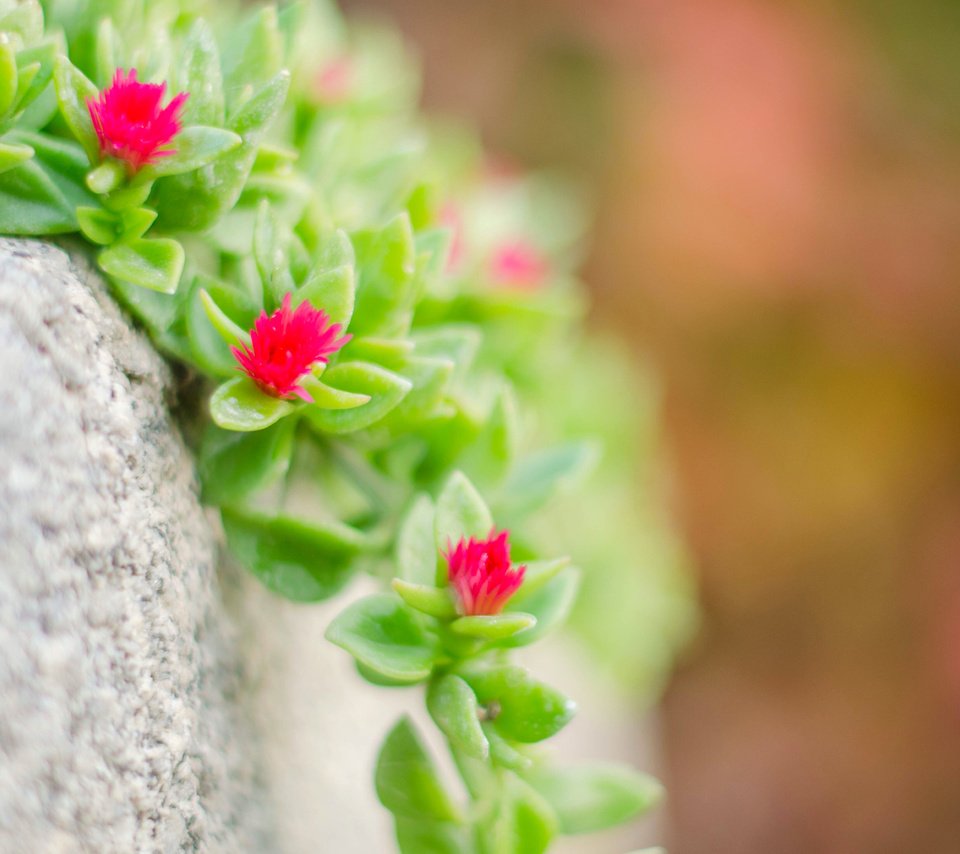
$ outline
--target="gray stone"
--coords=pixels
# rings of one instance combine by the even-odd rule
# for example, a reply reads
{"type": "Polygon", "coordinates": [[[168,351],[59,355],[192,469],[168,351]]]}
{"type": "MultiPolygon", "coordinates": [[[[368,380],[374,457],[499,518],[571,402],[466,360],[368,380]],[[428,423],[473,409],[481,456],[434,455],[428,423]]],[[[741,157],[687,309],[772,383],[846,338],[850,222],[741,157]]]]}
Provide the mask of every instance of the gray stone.
{"type": "Polygon", "coordinates": [[[0,241],[0,850],[6,854],[60,852],[268,851],[265,811],[259,808],[252,732],[243,701],[236,632],[222,605],[216,567],[216,537],[197,500],[192,463],[171,420],[164,396],[170,384],[169,370],[143,335],[133,330],[88,265],[47,243],[4,239],[0,241]]]}

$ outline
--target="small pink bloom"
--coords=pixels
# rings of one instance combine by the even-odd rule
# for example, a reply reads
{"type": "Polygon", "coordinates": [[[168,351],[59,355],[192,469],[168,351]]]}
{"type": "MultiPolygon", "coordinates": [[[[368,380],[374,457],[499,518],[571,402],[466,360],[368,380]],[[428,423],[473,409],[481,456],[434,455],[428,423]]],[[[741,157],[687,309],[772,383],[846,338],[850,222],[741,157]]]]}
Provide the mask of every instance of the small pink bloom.
{"type": "Polygon", "coordinates": [[[541,253],[531,243],[521,240],[517,240],[500,245],[495,251],[490,262],[491,276],[496,283],[510,287],[530,289],[539,287],[543,282],[548,272],[548,265],[541,253]]]}
{"type": "Polygon", "coordinates": [[[246,374],[251,377],[265,393],[288,400],[293,395],[312,403],[312,397],[299,383],[317,362],[327,362],[330,355],[338,350],[351,339],[350,335],[339,336],[341,324],[331,324],[325,311],[316,309],[307,301],[300,303],[295,310],[291,310],[291,294],[287,293],[280,308],[271,315],[262,312],[250,333],[251,346],[232,347],[231,351],[246,374]]]}
{"type": "Polygon", "coordinates": [[[323,102],[332,104],[346,100],[350,93],[354,82],[354,67],[352,61],[347,57],[339,57],[328,62],[315,74],[314,83],[316,96],[323,102]]]}
{"type": "Polygon", "coordinates": [[[459,614],[464,615],[498,615],[506,603],[522,584],[526,566],[511,567],[507,530],[498,534],[493,530],[487,540],[468,539],[462,538],[444,556],[448,563],[448,579],[456,594],[459,614]]]}
{"type": "Polygon", "coordinates": [[[167,84],[148,84],[137,82],[137,69],[131,69],[126,76],[121,69],[117,69],[111,85],[94,98],[88,99],[87,105],[99,143],[101,154],[126,162],[130,174],[135,174],[145,165],[155,162],[159,158],[175,153],[175,149],[165,148],[182,129],[180,113],[189,94],[183,92],[175,96],[166,107],[160,108],[167,84]]]}

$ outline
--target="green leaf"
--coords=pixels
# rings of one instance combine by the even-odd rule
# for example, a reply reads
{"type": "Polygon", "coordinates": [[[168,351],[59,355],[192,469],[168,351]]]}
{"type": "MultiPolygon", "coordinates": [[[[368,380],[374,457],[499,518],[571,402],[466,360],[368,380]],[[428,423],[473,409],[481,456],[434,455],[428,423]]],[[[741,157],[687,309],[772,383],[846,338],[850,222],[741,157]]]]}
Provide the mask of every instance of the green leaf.
{"type": "Polygon", "coordinates": [[[376,335],[388,337],[404,331],[409,325],[414,296],[412,285],[415,266],[414,238],[408,215],[403,213],[396,216],[381,231],[362,231],[352,235],[357,258],[358,281],[356,291],[356,309],[351,329],[358,335],[376,335]]]}
{"type": "Polygon", "coordinates": [[[313,400],[313,406],[329,410],[347,410],[356,408],[370,402],[371,396],[366,394],[350,392],[328,386],[314,375],[305,378],[302,383],[303,387],[311,396],[313,400]]]}
{"type": "Polygon", "coordinates": [[[401,526],[397,537],[395,558],[402,579],[413,584],[432,585],[436,580],[439,553],[435,542],[434,527],[434,507],[430,497],[421,494],[414,501],[401,526]]]}
{"type": "Polygon", "coordinates": [[[244,432],[261,430],[269,426],[294,410],[294,403],[267,394],[260,390],[252,380],[244,376],[229,380],[221,385],[211,396],[210,407],[211,416],[215,424],[225,429],[244,432]]]}
{"type": "Polygon", "coordinates": [[[479,328],[469,324],[449,324],[415,331],[411,336],[418,355],[446,358],[454,362],[457,367],[457,377],[462,378],[474,361],[483,337],[479,328]]]}
{"type": "Polygon", "coordinates": [[[122,240],[128,241],[140,238],[148,231],[157,218],[157,213],[149,208],[135,207],[120,211],[121,228],[122,240]]]}
{"type": "Polygon", "coordinates": [[[394,339],[367,337],[354,337],[346,346],[344,353],[349,355],[349,358],[364,361],[371,361],[393,370],[402,369],[407,363],[410,355],[414,348],[413,342],[406,338],[394,339]]]}
{"type": "Polygon", "coordinates": [[[339,323],[344,330],[349,324],[353,314],[355,290],[355,268],[350,264],[312,274],[308,280],[295,292],[296,301],[300,303],[306,300],[314,307],[325,311],[333,323],[339,323]]]}
{"type": "Polygon", "coordinates": [[[491,722],[485,721],[482,725],[484,732],[490,746],[490,757],[493,764],[497,766],[521,773],[527,772],[532,768],[534,763],[530,756],[520,750],[518,745],[505,739],[491,722]]]}
{"type": "Polygon", "coordinates": [[[280,278],[284,272],[289,276],[287,256],[280,238],[279,225],[269,202],[265,199],[260,201],[257,209],[253,237],[253,253],[257,268],[266,293],[271,295],[278,305],[283,297],[283,283],[280,278]]]}
{"type": "Polygon", "coordinates": [[[437,770],[426,750],[411,720],[404,715],[387,735],[378,757],[375,775],[375,782],[378,798],[385,807],[395,815],[417,820],[428,819],[443,821],[458,821],[459,812],[444,788],[437,770]]]}
{"type": "Polygon", "coordinates": [[[227,41],[227,48],[224,52],[223,59],[224,78],[235,99],[242,99],[244,90],[261,83],[268,77],[278,72],[282,62],[282,38],[278,27],[277,12],[275,6],[266,6],[245,19],[227,41]]]}
{"type": "MultiPolygon", "coordinates": [[[[19,51],[17,57],[19,77],[15,108],[19,126],[38,128],[43,126],[49,121],[49,117],[32,125],[25,124],[29,117],[25,112],[47,89],[48,85],[52,79],[55,60],[58,53],[57,45],[50,41],[19,51]]],[[[57,107],[55,94],[51,91],[49,95],[50,106],[49,112],[55,112],[57,107]]],[[[41,116],[47,109],[37,104],[41,116]]]]}
{"type": "Polygon", "coordinates": [[[208,23],[202,19],[196,19],[191,27],[181,47],[179,61],[174,68],[172,92],[188,91],[190,95],[184,107],[184,123],[222,127],[225,117],[224,98],[220,56],[215,37],[208,23]]]}
{"type": "Polygon", "coordinates": [[[162,293],[171,294],[176,291],[184,265],[184,250],[179,242],[168,238],[150,239],[141,238],[113,245],[98,255],[98,264],[108,275],[162,293]]]}
{"type": "Polygon", "coordinates": [[[504,774],[499,803],[492,823],[483,825],[481,832],[486,841],[488,854],[542,854],[546,851],[557,831],[557,820],[550,806],[539,793],[513,774],[504,774]]]}
{"type": "Polygon", "coordinates": [[[294,420],[287,419],[263,430],[247,433],[221,429],[212,424],[208,426],[200,446],[198,466],[202,489],[202,498],[205,503],[220,505],[239,503],[254,490],[282,476],[289,467],[293,442],[294,420]]]}
{"type": "Polygon", "coordinates": [[[470,850],[466,829],[461,825],[451,822],[430,821],[422,818],[413,819],[403,816],[395,816],[395,828],[398,846],[401,854],[464,854],[470,850]]]}
{"type": "Polygon", "coordinates": [[[523,582],[511,601],[513,605],[521,602],[547,585],[565,569],[570,566],[570,557],[561,557],[556,559],[533,561],[526,561],[523,582]]]}
{"type": "Polygon", "coordinates": [[[137,181],[149,181],[159,177],[182,174],[206,166],[225,154],[239,147],[242,143],[241,137],[229,130],[213,127],[193,126],[186,128],[177,135],[173,141],[175,153],[161,158],[154,163],[144,168],[137,176],[137,181]]]}
{"type": "Polygon", "coordinates": [[[40,164],[33,158],[10,170],[0,173],[0,232],[15,235],[44,235],[64,233],[77,230],[77,224],[74,209],[57,185],[40,164]]]}
{"type": "Polygon", "coordinates": [[[580,575],[578,571],[570,569],[549,581],[545,586],[522,595],[523,586],[508,604],[508,608],[518,607],[536,617],[536,625],[509,638],[504,645],[509,646],[522,646],[535,642],[565,621],[576,602],[579,587],[580,575]]]}
{"type": "Polygon", "coordinates": [[[444,394],[455,366],[453,362],[445,358],[412,356],[408,360],[402,372],[414,385],[410,392],[390,416],[390,426],[396,430],[408,429],[412,425],[426,420],[433,416],[444,398],[444,394]]]}
{"type": "Polygon", "coordinates": [[[87,106],[88,101],[98,96],[98,89],[63,55],[58,55],[55,61],[53,79],[61,115],[73,135],[82,146],[92,165],[100,161],[100,154],[98,141],[87,106]]]}
{"type": "Polygon", "coordinates": [[[110,86],[112,77],[120,63],[117,58],[117,32],[111,17],[102,17],[97,26],[95,36],[96,81],[100,89],[110,86]]]}
{"type": "Polygon", "coordinates": [[[16,52],[6,33],[0,32],[0,117],[4,116],[14,104],[18,86],[18,69],[16,59],[16,52]]]}
{"type": "Polygon", "coordinates": [[[12,143],[0,142],[0,174],[16,167],[34,156],[34,151],[30,146],[12,143]]]}
{"type": "Polygon", "coordinates": [[[8,12],[5,5],[0,7],[0,32],[17,33],[25,44],[30,44],[41,38],[43,34],[43,12],[38,0],[18,0],[8,12]]]}
{"type": "Polygon", "coordinates": [[[223,213],[232,209],[239,198],[250,173],[260,141],[285,102],[290,82],[290,72],[280,71],[228,118],[226,128],[241,137],[243,144],[220,157],[207,168],[165,178],[157,182],[153,195],[162,222],[179,230],[201,230],[211,227],[223,213]]]}
{"type": "Polygon", "coordinates": [[[456,610],[447,588],[439,588],[432,585],[415,584],[395,577],[392,582],[392,587],[407,604],[419,611],[433,617],[440,619],[448,619],[456,615],[456,610]]]}
{"type": "Polygon", "coordinates": [[[230,552],[269,589],[288,599],[299,602],[312,602],[326,599],[340,591],[352,575],[354,555],[365,546],[364,534],[341,523],[306,521],[285,516],[271,516],[231,507],[223,507],[221,513],[230,552]]]}
{"type": "Polygon", "coordinates": [[[424,631],[414,612],[392,595],[383,593],[366,597],[353,603],[333,620],[326,633],[327,639],[348,652],[364,666],[391,679],[411,684],[425,680],[432,671],[436,651],[433,644],[424,631]]]}
{"type": "Polygon", "coordinates": [[[537,452],[519,461],[503,488],[504,499],[501,508],[506,515],[518,514],[522,515],[538,508],[564,486],[575,482],[591,470],[599,456],[596,444],[592,442],[581,441],[569,443],[543,451],[537,452]]]}
{"type": "Polygon", "coordinates": [[[250,333],[234,322],[217,304],[206,289],[199,288],[199,298],[206,314],[212,325],[228,345],[233,346],[250,345],[250,333]]]}
{"type": "Polygon", "coordinates": [[[347,433],[366,428],[378,422],[396,406],[410,390],[411,384],[409,380],[371,363],[357,362],[344,362],[327,369],[324,374],[324,382],[333,388],[369,396],[371,400],[362,406],[349,409],[335,410],[309,406],[304,409],[304,414],[310,423],[321,431],[331,433],[347,433]]]}
{"type": "Polygon", "coordinates": [[[513,465],[517,449],[519,432],[517,406],[511,387],[505,383],[498,393],[488,419],[475,439],[460,458],[459,466],[483,486],[497,489],[513,465]]]}
{"type": "Polygon", "coordinates": [[[648,811],[662,799],[663,787],[653,778],[618,764],[594,763],[564,768],[538,767],[525,778],[550,804],[559,819],[560,833],[575,834],[596,832],[630,820],[648,811]]]}
{"type": "Polygon", "coordinates": [[[449,740],[455,748],[476,759],[485,760],[489,754],[489,745],[480,723],[480,711],[476,696],[473,691],[464,680],[453,674],[447,674],[429,685],[426,699],[428,711],[436,724],[449,740]]]}
{"type": "Polygon", "coordinates": [[[119,161],[112,159],[107,159],[89,172],[86,178],[86,185],[93,192],[97,194],[106,194],[115,190],[123,184],[126,178],[126,169],[119,161]]]}
{"type": "Polygon", "coordinates": [[[461,675],[474,690],[480,703],[488,708],[494,703],[499,712],[492,717],[494,726],[505,738],[523,743],[537,742],[550,737],[560,731],[572,718],[576,707],[572,700],[554,689],[532,677],[526,669],[517,665],[504,665],[473,669],[461,675]]]}
{"type": "Polygon", "coordinates": [[[497,615],[485,615],[465,616],[453,621],[449,626],[452,631],[462,636],[485,640],[503,640],[531,628],[536,625],[537,619],[531,614],[516,612],[510,612],[497,615]]]}
{"type": "Polygon", "coordinates": [[[80,207],[75,211],[81,233],[93,243],[101,245],[109,245],[116,241],[118,234],[118,216],[101,208],[87,207],[80,207]]]}
{"type": "MultiPolygon", "coordinates": [[[[487,505],[470,481],[461,472],[454,472],[448,479],[437,500],[434,535],[436,548],[443,552],[464,537],[486,537],[493,528],[493,521],[487,505]]],[[[445,583],[445,578],[437,576],[437,585],[445,583]]]]}

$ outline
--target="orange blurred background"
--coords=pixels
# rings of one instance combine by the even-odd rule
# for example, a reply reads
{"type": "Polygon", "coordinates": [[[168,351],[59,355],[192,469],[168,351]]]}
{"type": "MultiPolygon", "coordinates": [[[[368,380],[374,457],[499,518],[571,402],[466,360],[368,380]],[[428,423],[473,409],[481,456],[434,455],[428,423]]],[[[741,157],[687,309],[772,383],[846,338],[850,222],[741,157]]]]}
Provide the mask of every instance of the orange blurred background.
{"type": "Polygon", "coordinates": [[[696,560],[704,614],[701,634],[680,665],[663,703],[670,854],[955,854],[960,851],[960,4],[954,0],[856,0],[840,3],[749,0],[533,0],[466,3],[447,0],[351,0],[347,12],[388,12],[423,56],[427,108],[478,123],[490,148],[531,167],[557,167],[580,178],[593,195],[597,218],[586,276],[597,299],[595,322],[628,337],[663,378],[676,514],[696,560]]]}

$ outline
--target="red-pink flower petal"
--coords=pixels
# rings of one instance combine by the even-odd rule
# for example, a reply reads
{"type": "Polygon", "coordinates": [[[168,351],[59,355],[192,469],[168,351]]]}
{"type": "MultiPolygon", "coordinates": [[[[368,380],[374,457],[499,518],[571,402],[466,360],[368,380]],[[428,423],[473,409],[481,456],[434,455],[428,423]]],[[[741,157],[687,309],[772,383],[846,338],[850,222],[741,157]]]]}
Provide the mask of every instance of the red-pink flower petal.
{"type": "Polygon", "coordinates": [[[336,323],[332,324],[326,312],[315,308],[307,301],[300,303],[295,310],[291,310],[291,294],[287,293],[280,308],[271,315],[262,312],[250,333],[251,344],[230,348],[241,368],[265,392],[273,396],[285,399],[295,396],[312,403],[311,395],[299,384],[317,362],[327,362],[330,356],[350,340],[351,335],[340,335],[342,327],[336,323]]]}
{"type": "Polygon", "coordinates": [[[355,73],[354,64],[349,57],[343,56],[328,61],[317,73],[314,79],[314,89],[317,97],[324,103],[338,103],[347,99],[353,89],[355,73]]]}
{"type": "Polygon", "coordinates": [[[499,614],[508,600],[512,597],[522,583],[526,569],[524,565],[514,568],[511,564],[507,530],[497,534],[495,530],[484,540],[462,538],[444,554],[448,564],[448,578],[451,586],[455,591],[459,613],[466,616],[499,614]]]}
{"type": "Polygon", "coordinates": [[[502,245],[495,250],[490,263],[490,270],[493,280],[499,284],[511,287],[526,288],[535,288],[542,284],[548,273],[548,264],[540,252],[531,243],[521,240],[516,240],[502,245]]]}
{"type": "Polygon", "coordinates": [[[126,74],[118,68],[111,84],[95,98],[88,99],[87,106],[98,140],[101,154],[123,161],[132,175],[144,166],[176,151],[166,147],[182,129],[181,115],[188,93],[181,93],[175,96],[166,107],[160,108],[167,84],[149,84],[137,82],[137,69],[132,69],[126,74]]]}

